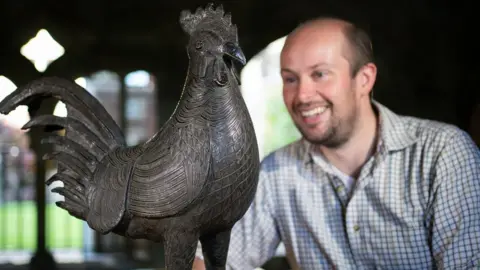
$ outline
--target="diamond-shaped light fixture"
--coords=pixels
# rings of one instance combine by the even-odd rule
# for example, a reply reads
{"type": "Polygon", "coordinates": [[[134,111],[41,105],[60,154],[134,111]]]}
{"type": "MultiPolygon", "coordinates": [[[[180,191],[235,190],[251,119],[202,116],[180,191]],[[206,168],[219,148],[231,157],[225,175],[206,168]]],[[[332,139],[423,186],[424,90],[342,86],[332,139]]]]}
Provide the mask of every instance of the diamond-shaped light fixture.
{"type": "Polygon", "coordinates": [[[59,58],[63,55],[65,51],[63,47],[56,41],[52,37],[47,30],[41,29],[34,38],[30,39],[20,50],[21,54],[33,63],[38,72],[44,72],[51,63],[59,58]]]}

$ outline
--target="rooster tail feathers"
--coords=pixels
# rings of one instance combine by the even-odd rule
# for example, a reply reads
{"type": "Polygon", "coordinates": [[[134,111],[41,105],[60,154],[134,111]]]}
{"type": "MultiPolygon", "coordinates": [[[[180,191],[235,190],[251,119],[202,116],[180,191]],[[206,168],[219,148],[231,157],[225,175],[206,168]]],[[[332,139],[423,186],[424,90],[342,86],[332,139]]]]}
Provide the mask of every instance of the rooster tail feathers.
{"type": "MultiPolygon", "coordinates": [[[[67,109],[66,125],[68,126],[71,118],[81,122],[98,136],[98,139],[105,139],[111,150],[120,145],[125,145],[125,139],[119,127],[98,100],[82,87],[75,83],[68,80],[56,77],[45,77],[31,82],[24,86],[18,88],[0,103],[0,113],[7,114],[18,106],[23,105],[28,105],[36,100],[48,97],[54,97],[62,101],[66,105],[67,109]]],[[[55,125],[58,123],[48,123],[48,125],[55,125]]]]}
{"type": "Polygon", "coordinates": [[[88,214],[89,210],[88,201],[86,197],[86,191],[85,193],[86,186],[84,181],[79,181],[79,179],[71,175],[67,172],[60,172],[55,174],[46,181],[47,185],[49,185],[56,181],[60,181],[63,183],[63,187],[56,187],[52,189],[52,192],[57,193],[65,197],[65,201],[60,201],[56,202],[57,206],[67,211],[71,215],[80,219],[84,220],[88,214]]]}
{"type": "Polygon", "coordinates": [[[93,174],[98,163],[111,151],[116,148],[125,146],[125,139],[119,127],[98,100],[82,87],[71,81],[55,77],[45,77],[18,88],[0,102],[0,113],[7,114],[21,105],[34,106],[43,98],[53,97],[61,101],[67,106],[67,117],[60,117],[52,115],[42,115],[33,117],[22,129],[28,129],[34,127],[43,127],[47,130],[65,129],[65,136],[52,134],[42,139],[42,143],[54,144],[54,151],[46,154],[43,159],[55,159],[58,163],[58,171],[45,183],[49,185],[55,181],[61,181],[64,185],[51,191],[64,196],[65,201],[56,202],[58,206],[66,210],[73,216],[85,220],[89,214],[90,208],[89,195],[93,180],[93,174]]]}

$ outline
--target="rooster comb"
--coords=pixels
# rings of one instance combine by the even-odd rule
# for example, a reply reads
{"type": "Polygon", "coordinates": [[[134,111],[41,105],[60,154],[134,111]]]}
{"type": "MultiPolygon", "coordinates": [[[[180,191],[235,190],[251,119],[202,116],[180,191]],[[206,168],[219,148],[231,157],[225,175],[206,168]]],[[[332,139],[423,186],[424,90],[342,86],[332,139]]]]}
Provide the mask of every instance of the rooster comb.
{"type": "Polygon", "coordinates": [[[204,9],[199,6],[193,15],[189,10],[183,10],[180,15],[180,23],[184,31],[190,35],[197,30],[209,25],[214,24],[218,25],[225,29],[230,35],[237,36],[237,30],[236,26],[232,24],[231,19],[231,13],[225,13],[222,5],[221,4],[215,9],[213,3],[209,3],[204,9]]]}

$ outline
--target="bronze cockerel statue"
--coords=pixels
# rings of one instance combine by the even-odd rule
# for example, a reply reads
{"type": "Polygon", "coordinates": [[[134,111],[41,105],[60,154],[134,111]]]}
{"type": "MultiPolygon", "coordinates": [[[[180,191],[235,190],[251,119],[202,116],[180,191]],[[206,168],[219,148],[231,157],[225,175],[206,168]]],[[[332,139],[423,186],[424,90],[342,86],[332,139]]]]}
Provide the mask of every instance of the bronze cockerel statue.
{"type": "Polygon", "coordinates": [[[98,101],[84,89],[71,81],[55,77],[41,78],[19,88],[0,103],[0,113],[7,114],[20,105],[28,105],[48,97],[57,98],[66,104],[67,116],[41,115],[33,117],[22,129],[41,126],[48,130],[65,129],[64,136],[53,132],[41,141],[55,145],[55,150],[44,157],[58,161],[58,172],[46,182],[62,181],[64,185],[53,190],[66,198],[56,204],[74,216],[87,222],[92,229],[104,234],[111,232],[134,239],[140,238],[164,242],[166,270],[191,270],[198,241],[201,243],[207,269],[225,269],[231,228],[244,214],[250,205],[256,191],[259,169],[259,156],[257,143],[251,119],[239,88],[240,80],[234,64],[245,64],[246,60],[239,46],[236,26],[232,24],[230,14],[225,14],[222,7],[209,4],[205,9],[199,8],[193,14],[187,11],[181,13],[180,22],[183,29],[189,36],[187,51],[189,58],[189,65],[185,83],[179,103],[170,118],[155,135],[142,144],[127,147],[123,134],[112,118],[98,101]]]}

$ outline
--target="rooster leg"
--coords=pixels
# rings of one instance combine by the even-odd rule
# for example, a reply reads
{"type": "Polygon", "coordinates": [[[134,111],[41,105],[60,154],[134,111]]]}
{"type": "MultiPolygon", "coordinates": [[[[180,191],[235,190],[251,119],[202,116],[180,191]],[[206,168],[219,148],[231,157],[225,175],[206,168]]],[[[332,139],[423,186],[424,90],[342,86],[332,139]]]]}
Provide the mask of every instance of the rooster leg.
{"type": "Polygon", "coordinates": [[[192,269],[198,242],[198,236],[196,233],[188,231],[182,231],[176,230],[167,232],[164,237],[165,257],[165,265],[167,270],[179,270],[192,269]]]}
{"type": "Polygon", "coordinates": [[[207,270],[223,270],[227,268],[225,268],[228,252],[230,237],[231,229],[230,229],[214,234],[202,235],[200,238],[205,264],[207,270]]]}

